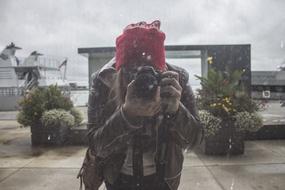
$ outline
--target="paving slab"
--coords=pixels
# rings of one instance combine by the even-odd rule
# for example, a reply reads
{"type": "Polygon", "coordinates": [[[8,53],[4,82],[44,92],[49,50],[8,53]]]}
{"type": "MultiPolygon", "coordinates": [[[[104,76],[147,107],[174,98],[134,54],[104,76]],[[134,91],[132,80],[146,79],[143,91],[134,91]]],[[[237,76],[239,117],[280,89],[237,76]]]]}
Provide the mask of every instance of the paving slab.
{"type": "MultiPolygon", "coordinates": [[[[65,189],[78,189],[79,185],[79,180],[75,179],[78,169],[70,168],[23,168],[8,178],[1,182],[1,190],[12,190],[21,188],[22,190],[35,189],[41,190],[50,189],[56,190],[65,189]]],[[[204,167],[192,167],[184,167],[180,185],[179,190],[189,190],[187,189],[196,190],[201,189],[222,190],[222,189],[212,176],[210,172],[204,167]]],[[[6,176],[10,174],[16,170],[12,170],[10,171],[4,171],[6,176]]],[[[104,185],[102,185],[100,190],[104,190],[104,185]]]]}
{"type": "Polygon", "coordinates": [[[17,122],[13,121],[0,121],[0,168],[18,168],[23,167],[27,164],[31,162],[34,158],[35,153],[33,148],[30,143],[30,135],[29,128],[20,128],[20,126],[17,122]]]}
{"type": "Polygon", "coordinates": [[[270,151],[274,152],[275,154],[279,154],[280,156],[285,157],[285,141],[283,140],[273,140],[275,141],[270,140],[267,140],[263,141],[257,141],[251,142],[255,144],[255,146],[261,147],[270,151]]]}
{"type": "Polygon", "coordinates": [[[1,121],[0,119],[0,145],[2,144],[7,145],[12,144],[16,144],[15,141],[17,141],[17,143],[26,143],[26,141],[23,141],[23,138],[28,140],[29,142],[30,132],[30,128],[24,128],[20,126],[20,124],[15,121],[1,121]]]}
{"type": "Polygon", "coordinates": [[[82,146],[67,146],[65,147],[51,148],[43,150],[42,151],[41,155],[32,161],[27,165],[24,167],[29,168],[27,167],[34,168],[39,167],[39,168],[43,167],[44,168],[80,168],[84,158],[85,154],[85,152],[87,148],[82,146]]]}
{"type": "Polygon", "coordinates": [[[26,159],[24,158],[25,159],[14,158],[10,157],[6,158],[1,157],[0,166],[0,168],[21,168],[25,166],[30,163],[33,159],[33,158],[26,159]]]}
{"type": "Polygon", "coordinates": [[[7,178],[12,175],[20,169],[16,169],[4,168],[0,168],[0,183],[7,178]]]}
{"type": "Polygon", "coordinates": [[[203,154],[199,148],[195,152],[198,156],[205,166],[220,165],[246,165],[257,164],[278,163],[284,163],[285,165],[285,156],[272,150],[276,148],[270,147],[273,149],[267,148],[263,145],[259,145],[260,141],[246,141],[245,144],[245,152],[243,155],[231,156],[230,155],[226,156],[211,156],[203,154]]]}
{"type": "Polygon", "coordinates": [[[216,190],[223,190],[222,188],[213,177],[209,170],[207,168],[198,166],[184,166],[182,173],[181,181],[180,183],[179,190],[209,190],[207,189],[216,190]]]}
{"type": "Polygon", "coordinates": [[[35,159],[35,155],[36,155],[35,151],[28,145],[20,144],[16,145],[12,144],[10,145],[0,144],[0,168],[20,168],[25,166],[33,160],[35,159]]]}
{"type": "Polygon", "coordinates": [[[211,172],[216,180],[222,185],[224,189],[235,190],[233,189],[242,190],[284,190],[285,184],[285,164],[266,164],[262,165],[256,164],[258,165],[234,166],[210,166],[208,167],[211,172]]]}
{"type": "Polygon", "coordinates": [[[203,163],[196,154],[192,151],[190,152],[185,152],[184,155],[184,162],[183,166],[185,167],[192,166],[201,166],[205,165],[203,163]]]}
{"type": "Polygon", "coordinates": [[[77,169],[31,169],[25,168],[27,169],[22,169],[16,173],[5,180],[1,182],[1,190],[13,190],[17,189],[26,190],[48,190],[53,189],[51,190],[74,189],[79,189],[79,180],[76,179],[76,175],[78,171],[77,169]]]}

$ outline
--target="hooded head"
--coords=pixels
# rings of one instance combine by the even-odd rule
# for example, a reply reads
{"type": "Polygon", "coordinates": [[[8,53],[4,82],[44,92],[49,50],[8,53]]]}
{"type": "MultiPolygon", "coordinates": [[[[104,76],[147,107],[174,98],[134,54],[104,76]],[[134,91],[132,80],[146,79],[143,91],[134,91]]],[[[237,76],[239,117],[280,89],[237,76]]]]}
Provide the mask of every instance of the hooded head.
{"type": "Polygon", "coordinates": [[[123,32],[116,40],[116,70],[120,69],[122,65],[126,66],[130,64],[138,63],[142,62],[151,64],[155,69],[162,71],[166,68],[165,61],[165,52],[164,45],[165,35],[160,29],[160,21],[157,20],[149,24],[145,22],[140,22],[135,24],[131,24],[126,27],[123,32]]]}

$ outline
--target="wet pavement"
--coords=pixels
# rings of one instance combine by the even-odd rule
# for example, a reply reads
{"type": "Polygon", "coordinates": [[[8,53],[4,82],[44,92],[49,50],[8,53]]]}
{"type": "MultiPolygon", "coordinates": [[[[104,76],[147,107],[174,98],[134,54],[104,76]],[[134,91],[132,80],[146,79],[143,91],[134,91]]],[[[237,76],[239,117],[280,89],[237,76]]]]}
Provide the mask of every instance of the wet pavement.
{"type": "MultiPolygon", "coordinates": [[[[55,190],[68,189],[79,189],[79,181],[75,178],[80,167],[86,148],[87,147],[81,146],[49,147],[32,147],[30,141],[30,128],[21,128],[19,124],[13,120],[0,120],[0,190],[13,190],[17,189],[26,190],[40,190],[51,189],[55,190]]],[[[285,190],[285,140],[275,140],[273,141],[246,141],[245,154],[240,156],[225,157],[213,156],[206,156],[198,149],[192,152],[185,153],[185,158],[182,179],[181,178],[180,190],[242,190],[285,190]]],[[[105,189],[102,186],[101,190],[105,189]]]]}

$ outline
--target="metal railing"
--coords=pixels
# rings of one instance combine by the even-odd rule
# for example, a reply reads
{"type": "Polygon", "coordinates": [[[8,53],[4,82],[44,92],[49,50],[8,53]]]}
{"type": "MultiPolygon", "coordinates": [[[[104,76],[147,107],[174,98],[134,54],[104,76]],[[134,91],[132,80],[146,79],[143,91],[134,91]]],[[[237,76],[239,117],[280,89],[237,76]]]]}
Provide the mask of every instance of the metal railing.
{"type": "Polygon", "coordinates": [[[25,90],[24,88],[14,87],[1,87],[0,90],[0,96],[14,96],[23,95],[25,90]]]}
{"type": "Polygon", "coordinates": [[[18,66],[36,66],[45,67],[54,68],[58,68],[64,59],[64,58],[57,57],[41,56],[39,57],[38,57],[36,61],[28,61],[29,58],[20,58],[20,61],[18,66]]]}

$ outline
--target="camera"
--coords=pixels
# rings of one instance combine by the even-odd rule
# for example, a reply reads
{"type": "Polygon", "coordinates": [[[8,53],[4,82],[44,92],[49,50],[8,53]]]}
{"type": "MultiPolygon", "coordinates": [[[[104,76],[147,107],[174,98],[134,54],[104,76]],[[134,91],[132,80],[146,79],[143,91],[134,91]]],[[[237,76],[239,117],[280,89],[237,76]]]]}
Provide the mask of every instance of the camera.
{"type": "Polygon", "coordinates": [[[157,72],[152,66],[141,66],[143,67],[139,67],[134,79],[134,92],[137,97],[140,98],[148,100],[152,99],[155,96],[158,86],[160,86],[161,77],[161,73],[157,72]]]}

